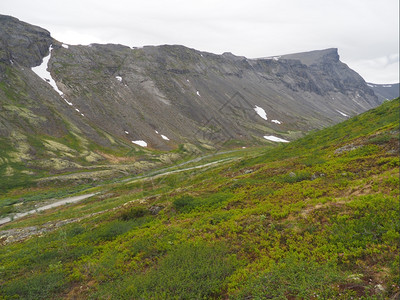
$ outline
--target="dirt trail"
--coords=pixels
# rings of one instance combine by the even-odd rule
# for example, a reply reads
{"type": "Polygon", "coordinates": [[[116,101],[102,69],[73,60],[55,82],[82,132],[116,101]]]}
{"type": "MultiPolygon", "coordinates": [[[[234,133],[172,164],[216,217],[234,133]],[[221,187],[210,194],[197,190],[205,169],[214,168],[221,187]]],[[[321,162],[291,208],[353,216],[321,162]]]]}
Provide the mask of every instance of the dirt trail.
{"type": "MultiPolygon", "coordinates": [[[[191,170],[203,168],[218,164],[224,162],[233,160],[238,158],[227,158],[204,164],[196,166],[180,169],[169,171],[172,168],[176,167],[180,167],[189,163],[197,162],[205,158],[211,157],[213,155],[207,155],[207,156],[196,158],[192,160],[167,168],[159,170],[154,171],[149,174],[144,175],[126,179],[120,181],[121,183],[124,182],[132,183],[138,180],[143,180],[156,178],[172,174],[186,171],[191,170]]],[[[0,226],[7,223],[25,216],[56,207],[69,203],[73,203],[78,202],[98,194],[97,192],[88,194],[60,199],[50,204],[43,206],[37,208],[26,212],[17,213],[11,216],[6,217],[0,219],[0,226]]],[[[218,154],[233,152],[235,151],[228,151],[218,154]]]]}
{"type": "Polygon", "coordinates": [[[14,214],[12,217],[7,217],[0,219],[0,225],[7,223],[25,216],[27,215],[36,213],[40,211],[48,210],[48,209],[56,207],[69,203],[79,202],[80,201],[96,195],[96,193],[90,193],[92,194],[88,194],[77,196],[64,198],[56,201],[50,204],[40,207],[36,208],[36,209],[21,213],[14,214]]]}

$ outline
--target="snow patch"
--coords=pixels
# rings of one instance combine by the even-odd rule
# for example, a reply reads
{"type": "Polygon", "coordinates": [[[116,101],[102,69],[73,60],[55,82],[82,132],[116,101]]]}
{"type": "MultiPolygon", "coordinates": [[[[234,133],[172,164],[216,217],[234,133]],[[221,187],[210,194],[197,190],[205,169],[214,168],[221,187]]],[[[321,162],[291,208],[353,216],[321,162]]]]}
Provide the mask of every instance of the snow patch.
{"type": "Polygon", "coordinates": [[[159,133],[156,129],[155,132],[156,134],[160,134],[159,133]]]}
{"type": "Polygon", "coordinates": [[[267,120],[267,116],[265,110],[262,108],[258,106],[254,106],[256,107],[254,109],[259,116],[264,119],[267,120]]]}
{"type": "Polygon", "coordinates": [[[65,96],[62,96],[64,100],[68,105],[73,106],[73,103],[70,102],[63,97],[65,96]]]}
{"type": "Polygon", "coordinates": [[[338,110],[336,110],[337,112],[343,116],[348,117],[348,115],[338,110]]]}
{"type": "Polygon", "coordinates": [[[388,87],[392,87],[392,85],[383,85],[381,86],[387,88],[388,87]]]}
{"type": "Polygon", "coordinates": [[[281,124],[281,122],[277,120],[272,120],[270,121],[277,124],[281,124]]]}
{"type": "Polygon", "coordinates": [[[187,82],[190,82],[189,79],[186,79],[187,82]]]}
{"type": "Polygon", "coordinates": [[[80,110],[76,108],[74,109],[78,112],[80,112],[80,110]]]}
{"type": "Polygon", "coordinates": [[[196,92],[199,97],[200,97],[200,94],[198,90],[197,92],[196,92]]]}
{"type": "Polygon", "coordinates": [[[147,147],[147,143],[145,141],[141,140],[135,140],[137,141],[133,141],[131,142],[142,147],[147,147]]]}
{"type": "Polygon", "coordinates": [[[68,49],[70,47],[68,45],[63,43],[62,46],[64,48],[68,49]]]}
{"type": "Polygon", "coordinates": [[[280,57],[281,56],[279,56],[272,57],[273,60],[278,61],[280,57]]]}
{"type": "Polygon", "coordinates": [[[9,60],[12,66],[13,64],[15,63],[11,60],[9,60]]]}
{"type": "Polygon", "coordinates": [[[81,115],[83,118],[85,116],[82,112],[81,115]]]}
{"type": "Polygon", "coordinates": [[[171,140],[166,136],[161,134],[161,137],[165,140],[169,140],[167,141],[171,140]]]}
{"type": "Polygon", "coordinates": [[[129,132],[125,130],[125,132],[124,130],[125,134],[129,134],[129,132]]]}
{"type": "Polygon", "coordinates": [[[63,94],[58,88],[50,73],[47,69],[48,63],[51,56],[52,46],[52,44],[49,49],[49,55],[43,58],[42,64],[36,67],[33,67],[32,70],[34,72],[41,78],[51,85],[56,92],[61,96],[63,97],[63,94]]]}
{"type": "Polygon", "coordinates": [[[288,140],[282,139],[271,135],[269,136],[264,136],[265,139],[276,142],[289,142],[288,140]]]}
{"type": "Polygon", "coordinates": [[[367,83],[367,86],[372,87],[374,87],[374,85],[370,84],[367,83]]]}
{"type": "Polygon", "coordinates": [[[122,82],[122,77],[120,76],[115,76],[115,77],[118,81],[122,82]]]}

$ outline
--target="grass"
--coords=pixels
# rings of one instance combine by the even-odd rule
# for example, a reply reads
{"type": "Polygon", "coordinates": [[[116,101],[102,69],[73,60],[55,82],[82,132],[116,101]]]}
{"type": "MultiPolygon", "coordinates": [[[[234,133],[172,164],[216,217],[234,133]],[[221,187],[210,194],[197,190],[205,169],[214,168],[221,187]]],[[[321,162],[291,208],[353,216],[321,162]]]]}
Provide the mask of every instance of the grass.
{"type": "MultiPolygon", "coordinates": [[[[204,168],[190,169],[163,176],[146,177],[125,182],[112,181],[96,188],[101,194],[77,204],[59,208],[9,224],[2,228],[21,228],[34,225],[41,227],[47,222],[54,224],[62,220],[85,217],[78,221],[59,227],[48,233],[1,247],[0,297],[41,298],[144,299],[303,299],[391,299],[400,293],[398,245],[400,234],[399,179],[398,174],[399,124],[397,99],[338,125],[310,134],[304,138],[275,148],[258,148],[223,154],[223,158],[235,158],[204,168]]],[[[218,160],[222,157],[212,157],[180,167],[186,167],[218,160]]],[[[34,199],[36,191],[31,189],[30,197],[34,199]]]]}

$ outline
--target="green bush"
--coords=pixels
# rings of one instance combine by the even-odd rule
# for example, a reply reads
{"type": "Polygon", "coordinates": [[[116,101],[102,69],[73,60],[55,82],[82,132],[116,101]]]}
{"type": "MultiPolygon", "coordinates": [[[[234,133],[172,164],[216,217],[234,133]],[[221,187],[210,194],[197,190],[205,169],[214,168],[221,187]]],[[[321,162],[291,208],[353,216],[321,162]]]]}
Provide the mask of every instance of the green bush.
{"type": "Polygon", "coordinates": [[[92,231],[87,233],[87,238],[92,241],[110,241],[136,227],[139,227],[150,221],[152,219],[149,217],[144,217],[125,221],[121,220],[115,220],[108,223],[103,224],[99,227],[96,228],[92,231]]]}
{"type": "Polygon", "coordinates": [[[53,270],[45,273],[33,274],[29,278],[21,277],[7,285],[3,285],[2,289],[6,294],[11,296],[10,299],[34,299],[32,300],[41,299],[49,299],[54,297],[54,293],[58,293],[66,284],[65,279],[65,274],[59,270],[55,271],[53,270]]]}
{"type": "Polygon", "coordinates": [[[170,251],[160,262],[157,267],[145,273],[140,274],[127,281],[123,284],[124,288],[114,291],[110,298],[119,299],[208,299],[216,297],[224,287],[224,281],[235,269],[238,263],[234,256],[230,256],[226,247],[222,244],[212,245],[208,245],[203,242],[193,244],[185,244],[177,246],[174,250],[170,251]]]}
{"type": "Polygon", "coordinates": [[[187,195],[185,195],[178,198],[173,201],[173,205],[176,210],[180,212],[188,212],[194,208],[199,204],[194,197],[187,195]]]}
{"type": "Polygon", "coordinates": [[[134,219],[143,217],[149,213],[149,211],[144,207],[133,207],[129,209],[122,212],[119,217],[122,220],[126,221],[134,219]]]}
{"type": "Polygon", "coordinates": [[[231,194],[227,193],[214,193],[207,196],[200,198],[195,198],[189,195],[184,195],[178,198],[173,201],[173,206],[178,212],[185,213],[189,212],[198,208],[204,209],[208,207],[217,207],[223,203],[223,202],[231,197],[231,194]]]}
{"type": "Polygon", "coordinates": [[[260,277],[252,279],[241,293],[237,295],[237,299],[309,299],[316,297],[324,299],[325,296],[332,296],[335,292],[332,285],[341,279],[340,273],[333,264],[324,263],[324,265],[316,262],[317,261],[300,259],[294,255],[290,255],[283,259],[275,265],[268,271],[262,274],[260,277]]]}
{"type": "MultiPolygon", "coordinates": [[[[283,177],[281,180],[286,183],[293,183],[300,182],[306,180],[310,180],[312,175],[311,174],[310,172],[304,171],[300,171],[296,173],[290,173],[284,176],[283,177]]],[[[278,180],[279,182],[279,179],[278,180]]]]}
{"type": "Polygon", "coordinates": [[[384,135],[379,135],[374,137],[370,139],[369,140],[368,142],[372,144],[380,145],[388,143],[392,138],[392,136],[387,134],[382,134],[384,135]]]}

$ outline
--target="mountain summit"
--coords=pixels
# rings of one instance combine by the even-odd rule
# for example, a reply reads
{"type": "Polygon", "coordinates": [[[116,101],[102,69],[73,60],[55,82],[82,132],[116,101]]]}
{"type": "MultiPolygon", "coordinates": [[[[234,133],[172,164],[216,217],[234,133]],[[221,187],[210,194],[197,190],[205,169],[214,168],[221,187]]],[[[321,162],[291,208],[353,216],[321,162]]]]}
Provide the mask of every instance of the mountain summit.
{"type": "Polygon", "coordinates": [[[102,154],[104,149],[113,149],[121,154],[131,151],[164,150],[183,148],[197,151],[225,148],[233,145],[243,146],[294,140],[310,130],[321,128],[341,121],[377,106],[381,102],[359,74],[340,61],[337,49],[330,49],[258,59],[252,59],[227,53],[218,55],[176,45],[149,46],[138,48],[112,44],[66,45],[52,38],[47,30],[22,22],[15,18],[0,15],[0,137],[3,143],[10,146],[3,152],[9,161],[15,161],[15,155],[23,165],[28,161],[38,168],[48,168],[40,161],[52,156],[61,159],[60,169],[74,168],[82,163],[82,159],[87,162],[108,159],[102,154]],[[49,140],[53,141],[53,146],[49,146],[49,140]],[[54,142],[60,144],[54,149],[54,142]],[[64,153],[62,158],[57,154],[64,153]]]}

